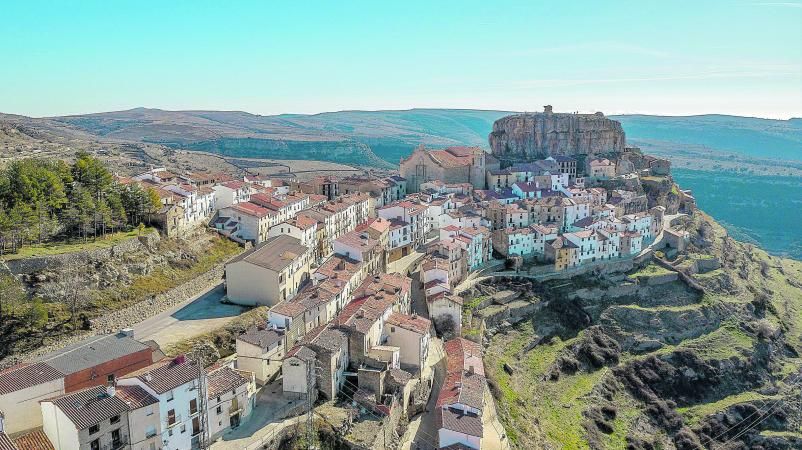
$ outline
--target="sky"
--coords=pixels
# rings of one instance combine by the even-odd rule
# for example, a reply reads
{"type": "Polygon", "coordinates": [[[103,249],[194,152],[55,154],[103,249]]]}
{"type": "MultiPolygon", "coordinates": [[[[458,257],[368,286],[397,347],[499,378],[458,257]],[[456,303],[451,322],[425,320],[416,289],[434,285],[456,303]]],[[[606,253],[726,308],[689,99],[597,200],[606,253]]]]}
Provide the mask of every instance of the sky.
{"type": "Polygon", "coordinates": [[[372,110],[429,107],[535,111],[550,103],[556,111],[684,115],[714,113],[775,118],[802,117],[802,0],[782,2],[751,0],[532,1],[413,0],[395,1],[146,1],[4,1],[0,21],[0,112],[40,117],[129,109],[134,108],[241,110],[257,114],[302,113],[360,109],[372,110]]]}

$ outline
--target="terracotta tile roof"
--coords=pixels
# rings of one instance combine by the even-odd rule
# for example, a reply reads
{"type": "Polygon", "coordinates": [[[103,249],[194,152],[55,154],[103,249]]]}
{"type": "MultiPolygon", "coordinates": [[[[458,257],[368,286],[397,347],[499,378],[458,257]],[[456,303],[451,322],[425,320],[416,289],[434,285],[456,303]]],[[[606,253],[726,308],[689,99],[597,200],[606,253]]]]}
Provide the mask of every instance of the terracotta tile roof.
{"type": "Polygon", "coordinates": [[[78,430],[82,430],[128,411],[128,405],[120,397],[108,395],[105,387],[98,386],[67,394],[45,401],[54,403],[74,425],[78,430]]]}
{"type": "Polygon", "coordinates": [[[259,218],[274,214],[268,209],[251,202],[242,202],[231,206],[232,209],[241,213],[259,218]]]}
{"type": "Polygon", "coordinates": [[[449,341],[444,344],[445,353],[448,357],[447,362],[448,367],[447,372],[449,373],[457,371],[463,372],[472,367],[475,373],[484,376],[484,370],[482,362],[482,350],[480,345],[472,341],[462,338],[457,338],[449,341]]]}
{"type": "Polygon", "coordinates": [[[42,429],[41,428],[34,431],[14,438],[14,442],[19,449],[20,450],[54,450],[53,446],[42,429]]]}
{"type": "Polygon", "coordinates": [[[483,432],[482,417],[471,414],[466,414],[457,409],[445,408],[439,408],[437,414],[440,427],[460,433],[466,434],[471,436],[482,437],[483,432]]]}
{"type": "Polygon", "coordinates": [[[0,372],[0,395],[2,395],[17,391],[62,378],[66,376],[58,370],[43,362],[27,363],[14,366],[0,372]]]}
{"type": "Polygon", "coordinates": [[[233,190],[237,190],[242,188],[246,186],[246,183],[243,181],[229,181],[221,184],[223,186],[233,190]]]}
{"type": "Polygon", "coordinates": [[[13,441],[4,432],[0,431],[0,450],[19,450],[13,441]]]}
{"type": "Polygon", "coordinates": [[[416,333],[422,335],[428,334],[431,327],[431,321],[420,316],[397,313],[392,313],[387,320],[388,324],[394,325],[416,333]]]}
{"type": "Polygon", "coordinates": [[[335,324],[346,328],[354,330],[363,334],[367,333],[374,324],[388,311],[392,308],[393,299],[388,296],[379,294],[375,296],[370,296],[355,300],[346,305],[342,312],[337,316],[335,324]]]}
{"type": "Polygon", "coordinates": [[[298,317],[302,314],[307,310],[306,306],[301,303],[297,302],[283,301],[274,306],[270,311],[270,313],[284,316],[292,318],[298,317]]]}
{"type": "Polygon", "coordinates": [[[367,232],[352,231],[342,235],[334,241],[359,249],[362,253],[368,251],[374,248],[379,244],[378,240],[371,238],[367,232]]]}
{"type": "Polygon", "coordinates": [[[161,361],[122,377],[122,379],[133,378],[137,378],[144,384],[149,387],[158,394],[162,394],[185,384],[195,381],[198,376],[198,365],[194,362],[186,359],[182,355],[171,360],[169,359],[161,361]],[[183,362],[180,361],[184,358],[183,362]]]}
{"type": "Polygon", "coordinates": [[[207,394],[209,398],[217,397],[226,392],[234,390],[239,387],[247,384],[249,380],[237,371],[228,366],[224,366],[207,371],[207,385],[208,387],[207,394]]]}
{"type": "Polygon", "coordinates": [[[115,395],[125,402],[131,411],[137,409],[147,406],[158,403],[158,399],[149,394],[145,389],[137,385],[119,385],[114,389],[116,390],[115,395]]]}
{"type": "Polygon", "coordinates": [[[381,273],[365,280],[362,283],[354,292],[354,298],[358,298],[367,296],[382,292],[397,296],[407,296],[411,291],[412,282],[411,278],[405,276],[398,273],[381,273]]]}
{"type": "Polygon", "coordinates": [[[458,155],[454,154],[447,150],[432,150],[428,153],[435,162],[445,168],[453,168],[471,166],[473,158],[470,156],[458,155]]]}

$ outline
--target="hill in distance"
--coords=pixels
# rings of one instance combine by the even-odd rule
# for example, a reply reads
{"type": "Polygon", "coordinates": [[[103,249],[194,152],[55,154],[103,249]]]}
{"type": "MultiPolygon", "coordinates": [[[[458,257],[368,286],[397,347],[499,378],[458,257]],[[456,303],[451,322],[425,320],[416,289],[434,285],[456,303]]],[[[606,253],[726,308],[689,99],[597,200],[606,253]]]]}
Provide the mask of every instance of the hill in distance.
{"type": "MultiPolygon", "coordinates": [[[[32,135],[50,142],[57,138],[124,143],[157,144],[177,149],[198,150],[234,157],[330,161],[360,167],[396,168],[399,161],[420,144],[435,148],[457,145],[488,147],[487,137],[495,120],[512,113],[508,111],[454,109],[422,109],[379,111],[342,111],[310,115],[294,114],[264,116],[238,111],[170,111],[136,107],[131,110],[59,117],[39,118],[0,114],[0,125],[11,124],[32,135]]],[[[802,240],[798,227],[802,211],[802,119],[778,120],[720,115],[674,116],[621,115],[610,117],[622,123],[630,145],[640,146],[644,151],[670,159],[684,188],[692,189],[702,209],[716,209],[715,216],[740,238],[758,243],[772,253],[802,258],[802,248],[788,248],[788,243],[802,240]],[[726,193],[715,188],[716,180],[727,185],[726,193]],[[762,201],[771,192],[771,202],[762,201]],[[741,204],[742,208],[729,208],[733,204],[741,204]],[[778,210],[777,205],[789,205],[778,210]],[[726,182],[737,178],[737,183],[726,182]]]]}

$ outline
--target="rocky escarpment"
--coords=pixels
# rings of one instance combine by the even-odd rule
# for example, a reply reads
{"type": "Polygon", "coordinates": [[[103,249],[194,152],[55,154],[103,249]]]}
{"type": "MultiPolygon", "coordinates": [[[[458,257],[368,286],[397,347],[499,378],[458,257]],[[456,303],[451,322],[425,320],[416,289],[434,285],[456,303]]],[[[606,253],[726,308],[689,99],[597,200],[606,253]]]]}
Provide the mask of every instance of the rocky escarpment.
{"type": "Polygon", "coordinates": [[[165,145],[211,152],[228,156],[256,158],[313,160],[328,161],[351,165],[388,168],[393,167],[386,161],[378,157],[367,144],[349,140],[318,140],[310,141],[304,140],[266,139],[245,137],[241,138],[226,137],[194,142],[182,145],[169,142],[159,142],[165,145]]]}
{"type": "Polygon", "coordinates": [[[547,106],[543,113],[527,113],[507,116],[496,121],[490,134],[489,141],[493,154],[502,161],[528,161],[548,156],[563,155],[583,157],[587,155],[624,152],[625,134],[619,122],[606,118],[602,113],[590,114],[568,114],[551,112],[551,107],[547,106]]]}
{"type": "MultiPolygon", "coordinates": [[[[485,365],[500,416],[514,448],[655,449],[802,449],[802,405],[799,398],[802,374],[802,262],[774,257],[752,246],[735,241],[709,217],[700,212],[677,222],[690,236],[687,253],[619,276],[586,276],[570,280],[532,283],[524,288],[521,301],[529,299],[538,303],[529,316],[503,327],[489,328],[485,365]]],[[[509,282],[497,279],[491,287],[510,289],[509,282]]]]}

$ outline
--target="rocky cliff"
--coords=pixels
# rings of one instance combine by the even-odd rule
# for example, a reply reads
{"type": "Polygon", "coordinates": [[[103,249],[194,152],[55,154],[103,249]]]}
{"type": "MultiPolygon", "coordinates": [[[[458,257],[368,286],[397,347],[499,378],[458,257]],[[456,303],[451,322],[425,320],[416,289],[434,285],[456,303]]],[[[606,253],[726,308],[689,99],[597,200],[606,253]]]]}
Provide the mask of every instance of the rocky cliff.
{"type": "Polygon", "coordinates": [[[560,155],[579,156],[623,152],[625,144],[625,134],[619,122],[605,117],[602,113],[590,114],[575,114],[553,113],[548,105],[543,113],[529,113],[506,116],[496,121],[489,136],[489,141],[493,154],[503,161],[527,161],[547,156],[560,155]]]}

